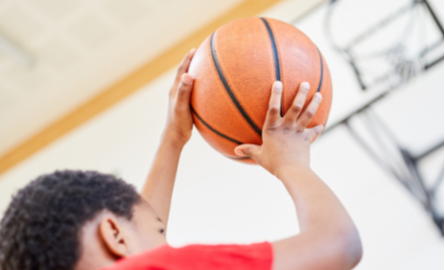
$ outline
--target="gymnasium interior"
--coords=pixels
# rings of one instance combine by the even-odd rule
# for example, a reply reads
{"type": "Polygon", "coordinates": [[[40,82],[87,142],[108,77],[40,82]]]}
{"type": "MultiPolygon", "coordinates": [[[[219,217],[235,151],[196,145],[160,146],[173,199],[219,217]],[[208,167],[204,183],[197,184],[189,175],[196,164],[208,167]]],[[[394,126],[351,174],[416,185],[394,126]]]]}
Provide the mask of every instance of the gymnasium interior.
{"type": "MultiPolygon", "coordinates": [[[[293,25],[305,33],[317,46],[329,66],[333,87],[332,107],[325,131],[311,148],[311,167],[337,195],[350,214],[360,233],[364,254],[356,270],[394,270],[444,269],[443,217],[444,213],[444,147],[444,102],[443,35],[444,1],[438,0],[141,0],[0,0],[0,218],[17,191],[39,175],[63,169],[93,170],[116,175],[141,190],[160,141],[167,115],[168,93],[181,59],[191,48],[198,48],[207,36],[226,23],[245,17],[262,17],[278,19],[293,25]]],[[[299,233],[294,206],[282,183],[259,166],[244,164],[225,157],[213,149],[194,128],[192,137],[183,150],[174,189],[167,241],[174,247],[193,243],[214,244],[229,243],[244,244],[277,240],[299,233]]]]}

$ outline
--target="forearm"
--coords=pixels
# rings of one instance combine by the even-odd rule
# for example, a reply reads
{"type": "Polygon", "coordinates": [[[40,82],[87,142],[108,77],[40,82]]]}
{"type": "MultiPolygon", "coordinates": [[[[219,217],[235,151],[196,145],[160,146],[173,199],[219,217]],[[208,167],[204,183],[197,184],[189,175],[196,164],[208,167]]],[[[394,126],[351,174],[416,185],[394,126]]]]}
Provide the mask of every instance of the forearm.
{"type": "Polygon", "coordinates": [[[156,154],[151,168],[141,194],[143,198],[149,202],[161,219],[163,223],[167,226],[171,202],[172,194],[176,176],[180,155],[184,145],[185,144],[167,133],[164,133],[161,143],[156,154]]]}
{"type": "Polygon", "coordinates": [[[193,78],[187,72],[195,51],[193,48],[184,58],[178,69],[174,83],[169,92],[169,103],[168,108],[167,121],[160,145],[154,159],[152,166],[141,194],[143,198],[149,202],[156,212],[166,228],[167,228],[172,195],[174,185],[180,156],[182,150],[187,141],[190,139],[193,126],[193,121],[190,109],[190,97],[193,85],[193,78]]]}
{"type": "Polygon", "coordinates": [[[327,254],[331,253],[333,258],[336,260],[335,265],[339,266],[338,269],[350,269],[360,260],[362,251],[360,239],[356,228],[352,220],[344,207],[335,195],[325,183],[307,166],[295,166],[283,170],[278,174],[278,178],[283,182],[293,200],[296,207],[300,229],[300,240],[296,240],[297,244],[301,243],[301,238],[307,238],[313,246],[319,245],[319,254],[327,254]]]}
{"type": "Polygon", "coordinates": [[[336,196],[324,182],[307,166],[302,166],[294,166],[283,170],[278,174],[278,178],[282,181],[293,200],[296,206],[301,233],[313,230],[330,230],[340,226],[348,226],[355,227],[346,210],[336,196]]]}
{"type": "Polygon", "coordinates": [[[323,98],[319,92],[315,93],[308,105],[304,105],[309,89],[309,83],[302,82],[291,106],[283,117],[281,113],[282,93],[283,87],[282,83],[277,81],[273,85],[267,113],[262,135],[263,141],[261,146],[249,144],[240,145],[234,150],[237,155],[251,157],[259,164],[282,181],[293,200],[296,207],[301,231],[299,235],[272,243],[274,252],[274,261],[273,268],[277,270],[285,269],[340,270],[350,269],[356,265],[361,257],[361,242],[356,228],[343,206],[333,193],[309,167],[310,155],[309,147],[320,135],[323,129],[323,125],[308,128],[323,98]]]}

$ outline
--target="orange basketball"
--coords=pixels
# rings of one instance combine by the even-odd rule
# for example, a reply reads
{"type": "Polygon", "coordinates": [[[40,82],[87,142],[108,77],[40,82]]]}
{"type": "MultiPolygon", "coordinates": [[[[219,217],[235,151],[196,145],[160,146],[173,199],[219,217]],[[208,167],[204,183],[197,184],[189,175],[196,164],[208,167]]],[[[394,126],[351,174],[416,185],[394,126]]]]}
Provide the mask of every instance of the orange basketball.
{"type": "Polygon", "coordinates": [[[227,157],[236,160],[249,163],[256,163],[251,159],[238,157],[234,152],[235,147],[244,143],[262,144],[261,134],[268,107],[272,84],[278,80],[283,82],[282,115],[284,115],[292,103],[301,82],[308,81],[311,87],[306,100],[305,107],[317,91],[321,92],[323,100],[309,127],[326,123],[331,106],[332,96],[332,87],[330,75],[326,62],[314,43],[303,33],[292,25],[275,19],[254,17],[242,19],[229,23],[221,27],[203,42],[196,52],[189,69],[189,73],[195,78],[191,101],[195,126],[206,141],[215,149],[227,157]]]}

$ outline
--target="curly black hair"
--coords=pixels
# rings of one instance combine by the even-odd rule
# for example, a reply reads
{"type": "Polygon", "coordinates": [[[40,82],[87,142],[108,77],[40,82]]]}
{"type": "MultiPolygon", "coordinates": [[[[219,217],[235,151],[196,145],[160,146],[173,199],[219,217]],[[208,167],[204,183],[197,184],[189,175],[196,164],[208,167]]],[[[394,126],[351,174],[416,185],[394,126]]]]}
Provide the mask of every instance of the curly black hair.
{"type": "Polygon", "coordinates": [[[43,270],[62,269],[69,270],[73,269],[81,254],[81,249],[79,236],[81,227],[88,221],[92,219],[103,210],[109,210],[115,214],[131,220],[133,213],[133,206],[140,202],[141,198],[133,186],[128,184],[112,175],[91,171],[82,171],[64,170],[41,176],[34,180],[16,194],[9,205],[0,223],[0,270],[43,270]]]}

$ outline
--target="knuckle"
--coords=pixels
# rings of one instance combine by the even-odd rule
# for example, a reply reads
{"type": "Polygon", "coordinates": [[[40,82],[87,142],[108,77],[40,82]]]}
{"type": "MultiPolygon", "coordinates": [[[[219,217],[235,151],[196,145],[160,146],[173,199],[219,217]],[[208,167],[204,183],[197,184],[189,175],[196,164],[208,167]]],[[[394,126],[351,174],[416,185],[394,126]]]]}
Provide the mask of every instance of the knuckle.
{"type": "Polygon", "coordinates": [[[302,105],[299,103],[295,104],[292,106],[292,111],[295,113],[299,113],[302,109],[302,105]]]}
{"type": "Polygon", "coordinates": [[[299,92],[300,94],[306,96],[308,94],[309,90],[308,88],[302,88],[299,92]]]}
{"type": "Polygon", "coordinates": [[[178,90],[178,94],[181,95],[186,95],[189,91],[191,88],[190,86],[183,84],[182,83],[178,90]]]}
{"type": "Polygon", "coordinates": [[[310,110],[308,110],[306,111],[306,115],[308,118],[312,118],[314,116],[314,112],[310,110]]]}
{"type": "Polygon", "coordinates": [[[317,93],[314,95],[313,101],[314,99],[314,103],[315,101],[317,104],[321,103],[322,99],[322,98],[321,94],[317,93]]]}
{"type": "Polygon", "coordinates": [[[178,94],[180,95],[184,95],[186,92],[187,88],[183,85],[181,85],[178,90],[178,94]]]}
{"type": "Polygon", "coordinates": [[[276,127],[274,126],[270,126],[272,127],[266,127],[265,131],[271,134],[275,133],[276,129],[276,127]]]}
{"type": "Polygon", "coordinates": [[[270,114],[274,115],[279,113],[279,108],[275,107],[270,107],[269,110],[269,114],[270,114]]]}

